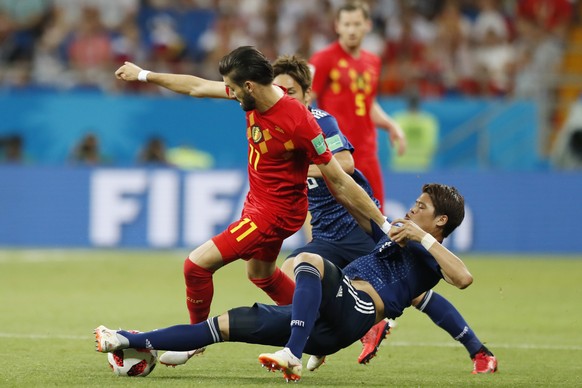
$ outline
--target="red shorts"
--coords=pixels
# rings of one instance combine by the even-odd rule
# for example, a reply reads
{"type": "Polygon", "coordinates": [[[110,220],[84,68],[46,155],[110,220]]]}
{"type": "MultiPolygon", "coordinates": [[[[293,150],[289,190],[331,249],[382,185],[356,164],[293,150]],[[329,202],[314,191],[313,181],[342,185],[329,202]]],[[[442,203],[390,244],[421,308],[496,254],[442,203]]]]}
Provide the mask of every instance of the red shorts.
{"type": "Polygon", "coordinates": [[[261,227],[258,225],[265,225],[264,221],[262,222],[254,222],[251,215],[245,214],[241,219],[230,224],[225,231],[212,238],[212,240],[220,252],[224,263],[227,264],[240,258],[244,260],[254,259],[269,262],[276,262],[284,239],[295,233],[299,228],[295,230],[287,230],[271,226],[261,227]]]}

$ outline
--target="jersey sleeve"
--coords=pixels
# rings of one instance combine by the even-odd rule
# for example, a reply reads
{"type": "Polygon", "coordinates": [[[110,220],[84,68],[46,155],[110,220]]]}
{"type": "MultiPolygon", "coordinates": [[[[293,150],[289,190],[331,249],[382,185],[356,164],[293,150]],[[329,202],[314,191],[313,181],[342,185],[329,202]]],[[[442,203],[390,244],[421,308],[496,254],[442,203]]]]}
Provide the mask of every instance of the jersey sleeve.
{"type": "Polygon", "coordinates": [[[295,132],[294,144],[306,150],[309,160],[315,164],[326,164],[332,159],[332,154],[327,145],[321,128],[315,119],[311,114],[306,114],[301,122],[300,127],[295,132]]]}
{"type": "Polygon", "coordinates": [[[413,255],[417,260],[421,261],[433,271],[438,274],[443,279],[443,275],[439,265],[435,258],[419,243],[414,241],[407,244],[407,248],[413,255]]]}
{"type": "Polygon", "coordinates": [[[317,122],[321,128],[324,134],[326,143],[330,151],[334,154],[341,151],[347,150],[353,153],[354,148],[347,138],[340,130],[337,121],[332,115],[327,115],[317,119],[317,122]]]}

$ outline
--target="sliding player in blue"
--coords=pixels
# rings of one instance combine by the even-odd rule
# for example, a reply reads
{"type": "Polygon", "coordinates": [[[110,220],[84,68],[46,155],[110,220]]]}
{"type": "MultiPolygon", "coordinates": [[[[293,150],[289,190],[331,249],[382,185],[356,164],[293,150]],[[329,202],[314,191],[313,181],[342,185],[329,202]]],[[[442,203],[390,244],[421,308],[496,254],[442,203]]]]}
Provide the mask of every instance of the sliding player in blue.
{"type": "MultiPolygon", "coordinates": [[[[303,252],[315,253],[342,268],[358,257],[368,253],[375,247],[375,242],[358,225],[352,216],[335,199],[329,191],[320,171],[313,164],[308,171],[308,201],[311,218],[311,241],[292,252],[282,266],[281,270],[293,279],[293,258],[303,252]]],[[[345,171],[379,204],[373,197],[372,190],[367,180],[359,170],[355,169],[352,155],[354,148],[340,130],[336,119],[326,112],[310,106],[312,78],[308,63],[298,56],[281,56],[273,63],[274,83],[286,88],[287,94],[306,105],[315,117],[325,136],[328,147],[345,171]]],[[[478,338],[457,309],[446,298],[431,290],[413,299],[412,305],[429,316],[434,323],[450,334],[452,338],[462,343],[468,352],[473,362],[473,373],[489,373],[495,369],[496,359],[478,338]]],[[[367,364],[376,354],[380,344],[389,331],[388,322],[382,321],[377,324],[361,339],[363,347],[357,362],[367,364]]],[[[318,368],[324,361],[323,357],[312,356],[307,363],[307,369],[312,371],[318,368]]]]}
{"type": "MultiPolygon", "coordinates": [[[[310,165],[308,172],[308,208],[311,219],[311,240],[305,245],[295,250],[289,255],[281,268],[283,272],[293,279],[293,258],[302,252],[309,252],[318,254],[342,268],[351,262],[354,258],[369,253],[375,246],[373,239],[359,227],[356,221],[332,196],[321,174],[314,165],[310,165]]],[[[379,207],[379,201],[373,197],[372,189],[368,181],[360,171],[355,169],[353,156],[354,148],[340,130],[336,119],[325,111],[310,106],[311,94],[311,73],[307,61],[297,56],[281,56],[273,63],[274,83],[286,88],[287,94],[306,105],[315,118],[325,136],[328,147],[340,165],[365,191],[379,207]]],[[[358,359],[359,364],[366,364],[376,355],[379,345],[389,332],[390,328],[388,321],[383,320],[375,325],[361,339],[363,347],[358,359]]],[[[308,361],[308,370],[315,370],[324,362],[324,358],[315,356],[308,361]]]]}
{"type": "Polygon", "coordinates": [[[283,346],[282,350],[272,353],[264,353],[259,356],[260,363],[272,370],[281,370],[285,379],[296,381],[302,377],[302,353],[330,355],[356,342],[375,324],[386,318],[398,318],[416,296],[430,290],[442,279],[461,289],[471,285],[473,278],[463,262],[441,243],[464,219],[464,199],[454,187],[440,184],[426,184],[414,205],[404,218],[395,220],[392,226],[386,222],[381,228],[372,221],[365,228],[372,231],[378,243],[372,252],[355,260],[343,269],[314,253],[301,253],[293,259],[296,282],[292,306],[277,306],[257,303],[251,307],[239,307],[195,325],[180,325],[138,334],[120,330],[113,330],[100,326],[94,330],[98,352],[109,352],[129,347],[181,351],[197,348],[224,341],[283,346]]]}

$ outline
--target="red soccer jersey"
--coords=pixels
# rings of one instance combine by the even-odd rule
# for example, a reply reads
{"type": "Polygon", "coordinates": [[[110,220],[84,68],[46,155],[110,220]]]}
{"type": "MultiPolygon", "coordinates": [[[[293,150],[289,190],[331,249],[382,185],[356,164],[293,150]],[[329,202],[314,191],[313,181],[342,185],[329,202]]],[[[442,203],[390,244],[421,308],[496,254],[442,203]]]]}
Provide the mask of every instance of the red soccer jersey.
{"type": "Polygon", "coordinates": [[[298,230],[303,224],[307,211],[307,189],[306,185],[307,171],[311,161],[316,164],[325,164],[331,160],[332,155],[325,143],[322,131],[313,116],[304,105],[285,94],[275,105],[265,112],[261,113],[256,110],[247,112],[247,135],[249,147],[248,172],[250,189],[245,202],[245,210],[262,216],[257,221],[259,226],[298,230]],[[266,225],[259,225],[263,221],[266,225]]]}
{"type": "Polygon", "coordinates": [[[337,41],[324,49],[314,54],[310,60],[310,62],[314,69],[314,75],[312,87],[317,96],[318,107],[332,114],[337,120],[340,128],[355,148],[354,158],[358,158],[358,153],[377,154],[377,133],[370,114],[373,101],[376,95],[381,66],[380,57],[361,49],[359,58],[354,58],[343,49],[337,41]]]}

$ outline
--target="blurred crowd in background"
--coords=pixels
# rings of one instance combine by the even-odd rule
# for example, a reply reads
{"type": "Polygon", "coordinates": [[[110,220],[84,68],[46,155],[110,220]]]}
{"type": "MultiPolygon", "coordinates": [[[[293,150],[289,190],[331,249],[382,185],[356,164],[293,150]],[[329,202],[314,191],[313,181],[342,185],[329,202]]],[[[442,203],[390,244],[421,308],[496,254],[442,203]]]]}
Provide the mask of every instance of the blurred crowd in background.
{"type": "MultiPolygon", "coordinates": [[[[157,71],[192,73],[214,79],[218,77],[217,60],[239,45],[255,45],[272,60],[280,54],[298,53],[307,57],[335,39],[333,20],[335,9],[341,0],[39,0],[0,0],[0,85],[12,87],[32,86],[65,89],[87,87],[110,91],[145,86],[115,82],[112,72],[126,59],[157,71]]],[[[470,95],[474,96],[503,95],[531,96],[547,86],[548,77],[559,65],[568,29],[577,17],[575,2],[566,0],[370,0],[374,26],[364,46],[384,58],[380,93],[397,96],[414,87],[424,96],[470,95]]],[[[152,88],[149,92],[162,92],[152,88]]]]}

